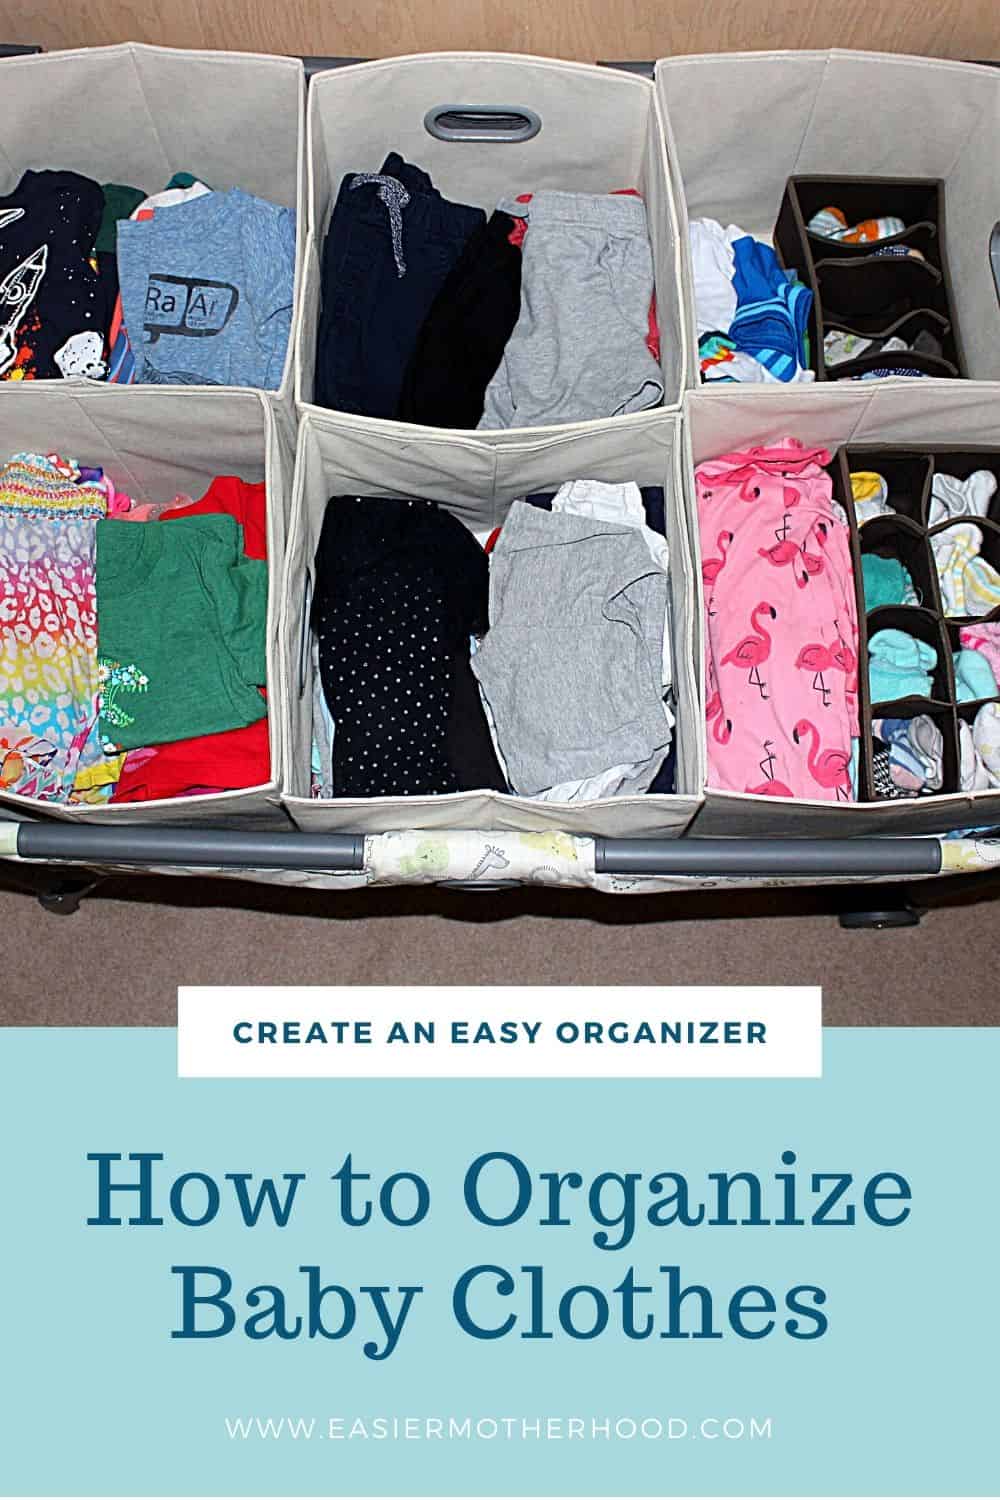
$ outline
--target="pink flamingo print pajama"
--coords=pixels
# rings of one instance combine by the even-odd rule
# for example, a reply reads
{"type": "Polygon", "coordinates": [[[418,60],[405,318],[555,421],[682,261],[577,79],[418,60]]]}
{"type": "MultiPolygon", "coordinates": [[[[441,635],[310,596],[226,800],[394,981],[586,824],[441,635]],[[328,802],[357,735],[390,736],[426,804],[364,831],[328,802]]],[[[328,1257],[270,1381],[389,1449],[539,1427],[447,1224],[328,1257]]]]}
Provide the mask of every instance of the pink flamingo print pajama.
{"type": "Polygon", "coordinates": [[[696,471],[696,490],[703,559],[702,576],[706,623],[706,705],[710,786],[720,790],[827,801],[853,801],[852,742],[858,735],[858,625],[848,528],[833,504],[828,452],[788,438],[773,446],[753,448],[701,464],[696,471]]]}

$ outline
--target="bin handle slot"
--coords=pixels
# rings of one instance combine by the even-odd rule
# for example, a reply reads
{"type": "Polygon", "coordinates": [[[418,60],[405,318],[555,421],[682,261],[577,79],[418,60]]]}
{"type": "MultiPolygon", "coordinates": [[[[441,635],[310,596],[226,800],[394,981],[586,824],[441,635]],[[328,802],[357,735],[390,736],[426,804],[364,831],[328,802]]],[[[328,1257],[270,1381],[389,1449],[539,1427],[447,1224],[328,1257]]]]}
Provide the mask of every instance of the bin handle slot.
{"type": "Polygon", "coordinates": [[[304,604],[300,637],[298,672],[298,696],[300,700],[304,695],[307,682],[307,664],[309,652],[309,639],[313,589],[313,579],[307,570],[305,581],[304,592],[304,604]]]}
{"type": "Polygon", "coordinates": [[[440,140],[448,142],[509,143],[524,142],[536,136],[542,128],[540,116],[533,110],[519,106],[448,104],[432,108],[424,115],[424,125],[429,134],[440,140]]]}

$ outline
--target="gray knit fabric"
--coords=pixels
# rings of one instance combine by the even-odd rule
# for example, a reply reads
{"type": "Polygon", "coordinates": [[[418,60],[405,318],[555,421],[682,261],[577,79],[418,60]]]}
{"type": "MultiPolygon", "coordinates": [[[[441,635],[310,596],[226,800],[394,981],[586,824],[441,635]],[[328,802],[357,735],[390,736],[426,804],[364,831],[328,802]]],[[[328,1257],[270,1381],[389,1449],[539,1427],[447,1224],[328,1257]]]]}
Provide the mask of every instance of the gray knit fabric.
{"type": "Polygon", "coordinates": [[[518,501],[512,506],[491,559],[490,627],[471,663],[490,708],[513,790],[530,796],[554,786],[594,776],[622,764],[647,768],[629,783],[628,791],[643,793],[655,776],[671,737],[661,702],[662,643],[666,620],[667,582],[637,530],[568,513],[550,513],[518,501]]]}
{"type": "Polygon", "coordinates": [[[597,419],[659,406],[663,398],[662,375],[646,344],[654,277],[644,204],[639,197],[540,191],[526,204],[506,200],[498,206],[502,211],[529,219],[522,255],[521,309],[498,370],[488,386],[480,429],[498,429],[597,419]]]}

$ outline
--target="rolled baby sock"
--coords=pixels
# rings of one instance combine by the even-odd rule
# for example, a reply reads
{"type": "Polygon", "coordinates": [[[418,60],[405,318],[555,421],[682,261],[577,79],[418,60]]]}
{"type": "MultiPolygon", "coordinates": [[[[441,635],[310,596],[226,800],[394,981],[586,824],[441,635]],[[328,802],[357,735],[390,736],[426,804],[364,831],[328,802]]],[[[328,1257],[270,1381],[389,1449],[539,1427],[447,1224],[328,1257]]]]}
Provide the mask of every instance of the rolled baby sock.
{"type": "Polygon", "coordinates": [[[824,361],[829,368],[860,357],[867,352],[875,352],[875,340],[860,335],[837,329],[832,329],[824,335],[824,361]]]}
{"type": "Polygon", "coordinates": [[[862,573],[865,608],[869,612],[886,605],[917,605],[919,601],[911,575],[899,559],[871,553],[862,554],[862,573]]]}
{"type": "Polygon", "coordinates": [[[959,746],[960,756],[959,787],[962,792],[985,790],[990,786],[990,777],[975,746],[972,726],[964,721],[959,721],[959,746]]]}
{"type": "Polygon", "coordinates": [[[912,344],[912,352],[938,358],[943,358],[943,345],[940,339],[928,330],[921,330],[914,338],[912,344]]]}
{"type": "Polygon", "coordinates": [[[889,702],[910,696],[929,697],[932,691],[931,673],[937,662],[937,652],[930,645],[898,629],[886,629],[876,633],[869,642],[869,678],[872,703],[889,702]]]}
{"type": "Polygon", "coordinates": [[[940,791],[943,785],[943,753],[944,743],[942,731],[928,714],[916,715],[910,722],[908,731],[911,748],[924,767],[924,792],[931,793],[940,791]]]}
{"type": "Polygon", "coordinates": [[[946,615],[980,617],[984,616],[1000,605],[1000,574],[980,555],[983,539],[981,528],[970,522],[962,522],[930,537],[946,615]]]}
{"type": "Polygon", "coordinates": [[[991,500],[997,488],[997,479],[991,471],[983,469],[975,471],[964,480],[944,473],[935,473],[932,483],[932,495],[929,513],[929,525],[933,527],[946,521],[966,517],[985,517],[991,500]]]}
{"type": "Polygon", "coordinates": [[[1000,704],[988,703],[979,710],[973,725],[973,739],[975,748],[989,781],[990,787],[1000,786],[1000,704]]]}
{"type": "Polygon", "coordinates": [[[995,677],[1000,683],[1000,622],[983,621],[974,625],[962,626],[959,631],[960,643],[962,647],[976,650],[985,656],[991,667],[995,677]]]}
{"type": "Polygon", "coordinates": [[[924,788],[926,781],[926,769],[923,758],[915,749],[910,738],[910,720],[902,718],[887,718],[873,721],[873,733],[887,745],[889,752],[889,778],[899,794],[918,795],[924,788]]]}
{"type": "Polygon", "coordinates": [[[850,479],[857,521],[859,526],[881,515],[891,515],[896,514],[888,504],[888,486],[882,475],[872,471],[857,471],[851,473],[850,479]]]}
{"type": "Polygon", "coordinates": [[[980,651],[970,648],[964,648],[953,654],[956,694],[957,702],[966,702],[992,698],[997,695],[998,685],[989,661],[980,651]]]}
{"type": "Polygon", "coordinates": [[[827,206],[816,212],[807,223],[807,229],[811,232],[826,238],[839,239],[847,232],[848,228],[846,217],[840,209],[832,206],[827,206]]]}
{"type": "Polygon", "coordinates": [[[882,739],[878,732],[881,721],[875,721],[873,725],[872,757],[873,767],[873,791],[876,800],[893,800],[917,795],[918,789],[916,784],[908,788],[899,787],[893,778],[892,748],[888,742],[882,739]]]}
{"type": "Polygon", "coordinates": [[[905,227],[904,221],[897,217],[887,216],[863,220],[849,227],[844,213],[836,206],[826,206],[813,215],[806,227],[814,234],[848,243],[868,243],[886,239],[902,232],[905,227]]]}

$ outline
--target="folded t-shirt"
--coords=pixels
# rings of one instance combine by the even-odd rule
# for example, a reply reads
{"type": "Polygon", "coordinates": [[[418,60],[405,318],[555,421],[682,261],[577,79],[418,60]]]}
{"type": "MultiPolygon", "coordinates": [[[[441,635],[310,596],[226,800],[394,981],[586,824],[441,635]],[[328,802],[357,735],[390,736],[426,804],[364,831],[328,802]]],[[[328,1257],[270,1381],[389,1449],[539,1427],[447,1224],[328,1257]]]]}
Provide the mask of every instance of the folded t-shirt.
{"type": "Polygon", "coordinates": [[[274,389],[280,384],[291,325],[295,263],[295,212],[232,188],[229,192],[211,192],[181,204],[157,208],[152,218],[120,222],[118,229],[118,263],[123,315],[135,359],[137,383],[219,384],[274,389]]]}
{"type": "Polygon", "coordinates": [[[102,696],[100,729],[106,740],[123,749],[145,747],[244,726],[262,717],[266,707],[258,689],[266,682],[267,564],[244,556],[240,528],[231,515],[193,516],[182,524],[98,522],[96,584],[98,616],[98,656],[102,696]]]}
{"type": "MultiPolygon", "coordinates": [[[[112,802],[142,801],[246,788],[266,784],[270,778],[269,722],[263,718],[247,726],[129,751],[111,798],[112,802]]],[[[160,521],[175,521],[207,514],[229,514],[241,527],[244,553],[250,558],[266,562],[266,495],[264,483],[249,484],[232,475],[214,478],[205,495],[196,503],[162,512],[160,521]]]]}
{"type": "Polygon", "coordinates": [[[97,183],[74,172],[26,170],[13,193],[0,198],[0,378],[11,380],[52,379],[74,376],[105,378],[104,347],[111,312],[107,290],[91,259],[105,207],[104,193],[97,183]]]}

